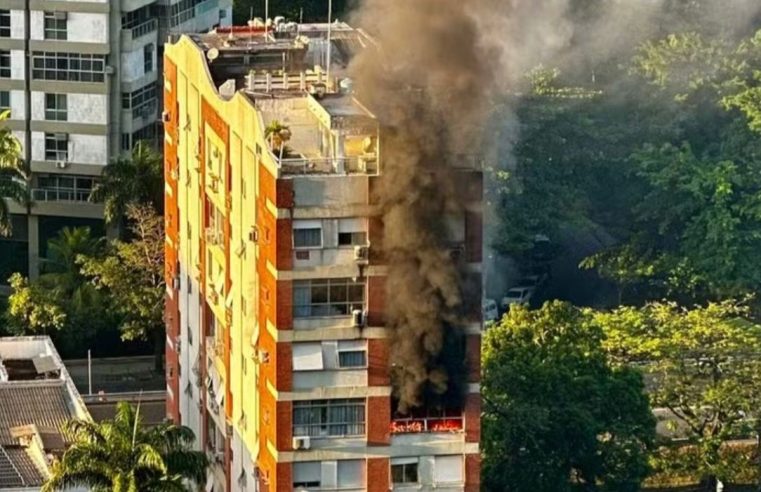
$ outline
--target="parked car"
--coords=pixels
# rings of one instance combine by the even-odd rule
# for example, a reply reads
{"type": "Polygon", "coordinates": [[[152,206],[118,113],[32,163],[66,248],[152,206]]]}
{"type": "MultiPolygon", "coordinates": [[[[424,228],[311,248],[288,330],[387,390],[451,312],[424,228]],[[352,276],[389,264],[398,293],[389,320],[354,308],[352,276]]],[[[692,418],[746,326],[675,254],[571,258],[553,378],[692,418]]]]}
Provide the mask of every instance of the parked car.
{"type": "Polygon", "coordinates": [[[498,307],[496,301],[493,299],[485,298],[482,302],[482,315],[484,323],[493,321],[497,321],[499,317],[498,307]]]}
{"type": "Polygon", "coordinates": [[[501,301],[501,306],[504,311],[506,311],[514,304],[528,304],[535,291],[535,288],[530,286],[520,286],[518,287],[514,287],[508,290],[506,294],[501,301]]]}

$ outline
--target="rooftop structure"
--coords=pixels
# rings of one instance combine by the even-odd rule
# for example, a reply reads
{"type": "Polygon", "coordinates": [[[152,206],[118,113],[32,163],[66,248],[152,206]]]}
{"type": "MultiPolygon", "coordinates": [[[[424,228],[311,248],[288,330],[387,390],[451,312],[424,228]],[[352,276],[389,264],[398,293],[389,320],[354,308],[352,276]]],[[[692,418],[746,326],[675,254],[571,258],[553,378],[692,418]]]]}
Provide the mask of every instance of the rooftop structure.
{"type": "MultiPolygon", "coordinates": [[[[330,26],[331,52],[328,57],[327,24],[296,25],[279,20],[266,29],[260,23],[172,39],[166,46],[164,95],[166,203],[167,414],[176,422],[192,427],[213,463],[206,490],[240,491],[341,490],[383,492],[397,490],[477,491],[479,487],[480,396],[478,391],[481,322],[476,313],[465,328],[468,367],[465,402],[461,408],[420,408],[406,416],[392,414],[388,332],[384,320],[386,268],[373,246],[380,243],[383,226],[373,191],[383,173],[382,130],[375,115],[356,95],[345,70],[354,51],[374,46],[373,39],[341,22],[330,26]]],[[[447,238],[472,274],[480,276],[482,195],[480,171],[470,168],[462,174],[464,213],[451,218],[447,238]]]]}
{"type": "Polygon", "coordinates": [[[49,475],[49,464],[52,457],[63,453],[70,439],[64,431],[64,423],[73,418],[89,418],[87,410],[52,343],[48,337],[10,337],[0,339],[0,491],[37,491],[49,475]]]}

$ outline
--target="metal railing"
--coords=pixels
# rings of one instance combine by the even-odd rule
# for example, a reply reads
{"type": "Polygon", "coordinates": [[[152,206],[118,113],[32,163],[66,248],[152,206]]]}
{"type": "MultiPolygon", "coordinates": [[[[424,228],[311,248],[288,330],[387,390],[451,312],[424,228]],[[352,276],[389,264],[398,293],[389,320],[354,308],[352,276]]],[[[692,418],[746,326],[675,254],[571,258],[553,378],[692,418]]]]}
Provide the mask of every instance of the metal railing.
{"type": "Polygon", "coordinates": [[[327,174],[341,174],[341,171],[346,174],[377,174],[378,169],[377,160],[374,156],[369,157],[319,157],[315,158],[303,157],[278,159],[279,165],[284,175],[327,174]]]}
{"type": "Polygon", "coordinates": [[[32,199],[35,201],[44,201],[51,202],[56,201],[79,202],[88,202],[91,190],[60,189],[52,188],[34,188],[32,191],[32,199]]]}
{"type": "Polygon", "coordinates": [[[132,28],[131,29],[131,36],[133,40],[146,35],[157,30],[158,28],[158,23],[157,19],[153,18],[138,25],[132,28]]]}
{"type": "Polygon", "coordinates": [[[390,425],[390,432],[393,434],[418,433],[451,432],[458,432],[463,430],[463,416],[448,416],[446,417],[433,417],[393,419],[390,425]]]}

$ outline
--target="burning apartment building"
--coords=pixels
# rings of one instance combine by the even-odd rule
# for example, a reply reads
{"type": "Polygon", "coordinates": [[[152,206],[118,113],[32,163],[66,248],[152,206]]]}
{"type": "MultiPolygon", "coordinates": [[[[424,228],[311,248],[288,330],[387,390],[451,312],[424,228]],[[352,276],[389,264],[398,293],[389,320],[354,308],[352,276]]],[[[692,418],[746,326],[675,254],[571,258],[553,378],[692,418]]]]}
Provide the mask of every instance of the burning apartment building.
{"type": "MultiPolygon", "coordinates": [[[[164,66],[166,217],[167,414],[176,422],[192,427],[213,462],[206,490],[224,491],[357,490],[422,490],[477,491],[480,485],[480,403],[479,386],[482,223],[482,175],[476,153],[441,122],[438,86],[408,79],[378,40],[345,23],[295,24],[277,19],[266,27],[259,23],[178,37],[166,45],[164,66]]],[[[450,110],[473,103],[446,96],[450,110]]]]}

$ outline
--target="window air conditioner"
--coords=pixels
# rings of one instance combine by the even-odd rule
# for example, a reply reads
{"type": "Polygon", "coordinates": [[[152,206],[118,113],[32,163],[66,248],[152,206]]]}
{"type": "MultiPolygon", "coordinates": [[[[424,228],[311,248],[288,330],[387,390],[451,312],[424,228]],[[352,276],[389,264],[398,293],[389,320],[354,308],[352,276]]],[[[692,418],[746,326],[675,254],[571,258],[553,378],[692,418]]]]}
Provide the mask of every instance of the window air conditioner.
{"type": "Polygon", "coordinates": [[[364,327],[365,323],[365,316],[363,311],[358,309],[352,310],[352,318],[353,326],[359,328],[364,327]]]}
{"type": "Polygon", "coordinates": [[[293,437],[293,450],[306,450],[310,449],[311,445],[309,436],[301,436],[297,437],[293,437]]]}
{"type": "Polygon", "coordinates": [[[64,160],[61,160],[56,162],[56,167],[59,169],[66,169],[68,166],[68,162],[64,160]]]}
{"type": "Polygon", "coordinates": [[[355,246],[354,251],[354,257],[355,261],[360,262],[367,261],[369,253],[369,248],[366,246],[355,246]]]}

